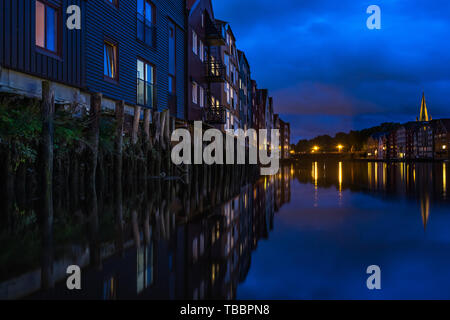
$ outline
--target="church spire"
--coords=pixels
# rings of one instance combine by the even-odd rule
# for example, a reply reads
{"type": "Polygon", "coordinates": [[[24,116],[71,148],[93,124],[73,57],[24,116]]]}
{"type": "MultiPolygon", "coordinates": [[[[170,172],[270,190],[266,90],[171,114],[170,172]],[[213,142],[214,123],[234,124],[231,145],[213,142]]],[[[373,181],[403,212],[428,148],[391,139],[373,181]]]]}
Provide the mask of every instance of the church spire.
{"type": "Polygon", "coordinates": [[[420,113],[418,121],[422,122],[426,122],[430,121],[426,104],[425,97],[424,93],[423,93],[421,105],[420,113]]]}

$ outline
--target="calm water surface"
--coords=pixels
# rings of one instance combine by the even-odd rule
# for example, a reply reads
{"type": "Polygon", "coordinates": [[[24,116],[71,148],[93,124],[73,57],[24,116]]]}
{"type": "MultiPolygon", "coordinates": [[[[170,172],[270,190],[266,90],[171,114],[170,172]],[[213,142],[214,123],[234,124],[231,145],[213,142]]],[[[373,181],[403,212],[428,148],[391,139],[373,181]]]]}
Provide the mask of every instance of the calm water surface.
{"type": "MultiPolygon", "coordinates": [[[[52,235],[42,227],[35,226],[32,214],[24,212],[19,236],[13,230],[2,228],[1,250],[0,298],[170,299],[381,299],[450,298],[450,202],[448,196],[449,164],[436,163],[396,164],[321,161],[317,162],[303,162],[283,168],[278,175],[242,187],[239,192],[230,193],[226,201],[214,209],[208,209],[188,219],[183,214],[188,204],[179,199],[178,205],[165,204],[154,211],[141,203],[123,202],[124,227],[118,229],[113,207],[105,203],[97,219],[74,219],[79,213],[56,214],[52,235]],[[82,291],[70,292],[65,287],[65,268],[72,263],[83,267],[82,291]],[[369,291],[366,286],[368,265],[380,265],[382,291],[369,291]]],[[[207,193],[197,197],[208,199],[211,195],[207,193]]]]}

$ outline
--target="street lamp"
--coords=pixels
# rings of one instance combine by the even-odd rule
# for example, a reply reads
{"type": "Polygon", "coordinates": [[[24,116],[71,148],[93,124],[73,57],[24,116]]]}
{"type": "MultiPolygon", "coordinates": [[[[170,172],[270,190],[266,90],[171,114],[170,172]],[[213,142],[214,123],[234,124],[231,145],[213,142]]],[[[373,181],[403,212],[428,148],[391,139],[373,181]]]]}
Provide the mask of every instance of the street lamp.
{"type": "Polygon", "coordinates": [[[447,148],[447,145],[443,145],[442,148],[444,150],[448,149],[447,148]]]}
{"type": "Polygon", "coordinates": [[[342,146],[344,145],[338,145],[337,147],[339,151],[340,153],[344,147],[342,146]]]}

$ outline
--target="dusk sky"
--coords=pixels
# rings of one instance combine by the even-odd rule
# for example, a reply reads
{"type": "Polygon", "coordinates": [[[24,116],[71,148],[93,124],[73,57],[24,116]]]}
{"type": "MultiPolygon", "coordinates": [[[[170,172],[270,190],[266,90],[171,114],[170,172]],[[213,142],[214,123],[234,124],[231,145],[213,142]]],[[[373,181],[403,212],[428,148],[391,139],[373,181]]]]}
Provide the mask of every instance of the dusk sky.
{"type": "Polygon", "coordinates": [[[237,47],[246,53],[251,66],[252,76],[258,83],[258,88],[268,88],[274,98],[275,110],[291,123],[292,137],[294,143],[301,138],[310,138],[323,134],[333,135],[338,132],[369,127],[385,122],[404,122],[415,120],[419,112],[422,91],[425,91],[429,112],[433,118],[450,118],[450,1],[404,0],[376,0],[366,1],[344,0],[316,0],[312,1],[296,0],[213,0],[216,18],[229,22],[237,39],[237,47]],[[381,9],[381,30],[369,30],[365,24],[369,16],[366,12],[369,5],[378,5],[381,9]]]}

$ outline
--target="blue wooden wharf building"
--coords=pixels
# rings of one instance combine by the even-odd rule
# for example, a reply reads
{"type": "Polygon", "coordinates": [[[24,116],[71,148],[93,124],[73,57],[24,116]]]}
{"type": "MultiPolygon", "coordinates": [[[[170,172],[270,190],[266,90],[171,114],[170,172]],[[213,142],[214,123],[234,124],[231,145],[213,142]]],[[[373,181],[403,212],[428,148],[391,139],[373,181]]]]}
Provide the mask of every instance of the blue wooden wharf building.
{"type": "Polygon", "coordinates": [[[185,0],[0,0],[1,29],[0,34],[0,92],[10,92],[37,97],[41,97],[41,83],[43,79],[51,81],[55,92],[55,99],[57,104],[89,104],[89,94],[98,92],[103,94],[103,108],[114,108],[117,101],[125,101],[126,112],[132,114],[141,107],[160,111],[169,109],[172,116],[182,120],[185,118],[186,84],[186,29],[185,0]],[[69,29],[67,24],[74,12],[67,9],[74,4],[80,8],[81,29],[69,29]]]}

